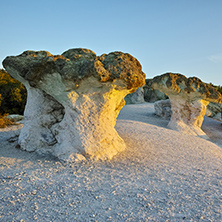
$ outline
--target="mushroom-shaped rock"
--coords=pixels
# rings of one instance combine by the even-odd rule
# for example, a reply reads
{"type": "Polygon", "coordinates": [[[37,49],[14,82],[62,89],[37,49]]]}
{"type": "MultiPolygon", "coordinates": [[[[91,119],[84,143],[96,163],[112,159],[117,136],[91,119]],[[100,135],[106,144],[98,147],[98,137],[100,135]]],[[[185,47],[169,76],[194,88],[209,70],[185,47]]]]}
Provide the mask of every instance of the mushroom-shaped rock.
{"type": "Polygon", "coordinates": [[[98,56],[91,50],[78,48],[69,50],[60,55],[53,55],[46,51],[25,51],[21,55],[8,57],[3,61],[3,65],[10,75],[21,82],[26,86],[28,93],[27,104],[25,110],[25,123],[19,138],[19,143],[22,149],[32,151],[49,152],[61,159],[68,160],[81,154],[89,156],[96,159],[110,159],[120,151],[125,150],[125,144],[114,128],[118,114],[121,109],[125,104],[124,97],[145,84],[145,75],[138,60],[129,54],[120,52],[115,52],[98,56]]]}
{"type": "Polygon", "coordinates": [[[199,79],[195,77],[189,78],[184,77],[186,76],[179,74],[168,73],[155,77],[149,80],[147,83],[151,88],[157,89],[165,93],[169,97],[171,105],[172,115],[168,127],[175,130],[185,132],[192,135],[197,135],[201,137],[207,138],[206,134],[201,130],[201,126],[206,112],[206,108],[209,102],[220,102],[222,97],[220,93],[213,87],[209,84],[205,84],[199,79]]]}

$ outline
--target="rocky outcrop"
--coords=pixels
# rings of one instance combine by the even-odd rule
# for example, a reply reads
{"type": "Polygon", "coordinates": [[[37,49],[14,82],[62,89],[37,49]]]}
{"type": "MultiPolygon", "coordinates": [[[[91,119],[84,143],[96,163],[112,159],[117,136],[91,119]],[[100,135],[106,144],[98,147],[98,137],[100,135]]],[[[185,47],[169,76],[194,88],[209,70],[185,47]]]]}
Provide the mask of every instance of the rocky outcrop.
{"type": "Polygon", "coordinates": [[[15,114],[11,114],[7,116],[7,118],[15,122],[18,122],[24,120],[24,116],[23,115],[15,114]]]}
{"type": "Polygon", "coordinates": [[[172,114],[171,108],[170,99],[166,99],[168,100],[160,100],[155,102],[154,105],[155,113],[156,115],[161,117],[165,119],[170,119],[172,114]]]}
{"type": "MultiPolygon", "coordinates": [[[[154,103],[155,114],[160,117],[164,118],[165,119],[170,119],[172,114],[171,108],[171,104],[169,99],[165,100],[160,100],[154,103]]],[[[214,119],[218,120],[222,120],[221,115],[222,117],[221,109],[221,105],[218,103],[214,103],[210,102],[207,106],[206,114],[205,115],[214,119]]]]}
{"type": "Polygon", "coordinates": [[[219,103],[214,103],[210,102],[207,107],[207,116],[208,116],[215,119],[221,120],[222,111],[221,104],[219,103]]]}
{"type": "Polygon", "coordinates": [[[221,121],[222,119],[222,113],[217,113],[216,115],[211,118],[221,121]]]}
{"type": "Polygon", "coordinates": [[[168,97],[165,93],[160,91],[157,89],[155,89],[149,86],[148,84],[150,80],[151,79],[146,79],[146,83],[143,87],[144,91],[144,100],[147,102],[151,102],[151,103],[155,102],[159,100],[164,100],[168,99],[168,97]]]}
{"type": "Polygon", "coordinates": [[[167,73],[156,77],[152,79],[147,82],[148,86],[154,89],[157,89],[165,93],[170,99],[172,115],[170,121],[168,125],[169,128],[187,133],[192,135],[196,135],[207,138],[206,134],[200,128],[202,124],[204,116],[206,112],[206,108],[209,102],[217,102],[215,103],[221,102],[222,96],[215,88],[208,84],[203,83],[201,80],[195,77],[189,78],[184,77],[186,76],[179,74],[167,73]]]}
{"type": "Polygon", "coordinates": [[[53,55],[46,51],[26,51],[18,56],[12,56],[8,57],[3,61],[3,65],[10,75],[24,84],[28,92],[27,104],[25,110],[24,126],[19,137],[19,144],[23,150],[32,151],[37,151],[42,153],[49,152],[63,160],[82,159],[82,155],[97,159],[110,159],[120,151],[125,150],[125,143],[119,136],[114,128],[117,116],[119,112],[124,105],[124,97],[145,84],[145,75],[138,60],[129,54],[120,52],[114,52],[106,55],[98,56],[92,51],[87,49],[71,49],[60,55],[53,55]]]}
{"type": "Polygon", "coordinates": [[[135,92],[127,95],[124,99],[125,99],[125,103],[128,104],[138,104],[143,103],[145,102],[144,97],[144,89],[141,87],[139,87],[135,92]]]}
{"type": "MultiPolygon", "coordinates": [[[[136,92],[129,94],[125,97],[125,100],[126,104],[137,104],[146,102],[150,102],[152,103],[160,100],[164,100],[168,99],[168,96],[164,93],[156,89],[154,89],[150,87],[146,84],[142,87],[138,88],[136,92]]],[[[149,79],[146,79],[146,82],[149,82],[149,79]]]]}

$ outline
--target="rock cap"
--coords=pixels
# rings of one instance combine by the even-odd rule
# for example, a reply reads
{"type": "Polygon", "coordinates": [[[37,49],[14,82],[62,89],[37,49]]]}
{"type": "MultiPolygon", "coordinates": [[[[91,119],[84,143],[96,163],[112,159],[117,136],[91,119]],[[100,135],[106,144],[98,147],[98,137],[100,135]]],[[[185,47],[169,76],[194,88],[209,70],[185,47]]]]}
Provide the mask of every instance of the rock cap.
{"type": "Polygon", "coordinates": [[[148,86],[161,91],[168,95],[178,95],[186,97],[190,99],[190,100],[199,98],[210,102],[217,102],[217,103],[221,102],[222,96],[214,87],[209,84],[202,82],[199,78],[195,77],[190,77],[188,78],[181,74],[177,73],[167,73],[160,75],[146,81],[146,83],[148,86]]]}
{"type": "Polygon", "coordinates": [[[47,51],[26,51],[17,56],[7,56],[3,62],[4,67],[10,66],[17,70],[24,79],[29,81],[30,86],[34,86],[47,74],[59,73],[63,80],[67,80],[75,82],[76,85],[79,85],[83,79],[91,76],[96,77],[100,82],[114,81],[115,79],[119,79],[123,80],[127,87],[127,89],[131,89],[134,91],[145,84],[145,75],[142,71],[142,67],[138,60],[129,54],[120,52],[114,52],[98,56],[92,51],[88,49],[78,48],[70,49],[59,55],[53,55],[47,51]]]}

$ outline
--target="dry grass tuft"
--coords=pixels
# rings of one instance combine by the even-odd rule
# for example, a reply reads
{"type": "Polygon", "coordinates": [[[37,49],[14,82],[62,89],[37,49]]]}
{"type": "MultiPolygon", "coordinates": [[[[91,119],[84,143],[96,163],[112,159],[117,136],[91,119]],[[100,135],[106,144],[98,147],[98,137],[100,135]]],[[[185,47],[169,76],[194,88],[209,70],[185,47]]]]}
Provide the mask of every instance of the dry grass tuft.
{"type": "Polygon", "coordinates": [[[0,128],[5,128],[6,127],[14,124],[14,121],[7,118],[8,114],[1,115],[0,113],[0,128]]]}

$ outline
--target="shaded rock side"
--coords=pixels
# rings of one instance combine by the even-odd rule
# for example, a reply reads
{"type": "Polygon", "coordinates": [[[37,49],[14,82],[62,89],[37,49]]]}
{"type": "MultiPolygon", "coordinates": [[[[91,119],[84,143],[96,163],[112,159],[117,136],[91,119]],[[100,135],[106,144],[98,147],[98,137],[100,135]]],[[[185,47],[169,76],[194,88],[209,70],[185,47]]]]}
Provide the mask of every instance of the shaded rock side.
{"type": "MultiPolygon", "coordinates": [[[[150,102],[152,103],[160,100],[164,100],[168,99],[168,96],[164,93],[158,90],[159,89],[154,89],[150,87],[146,84],[142,87],[138,88],[136,92],[129,94],[125,97],[125,100],[126,104],[136,104],[146,102],[150,102]]],[[[144,80],[147,82],[149,82],[149,79],[144,80]]]]}
{"type": "Polygon", "coordinates": [[[127,95],[124,99],[125,99],[125,103],[128,104],[138,104],[143,103],[145,102],[144,97],[144,91],[143,87],[139,87],[135,92],[127,95]]]}
{"type": "Polygon", "coordinates": [[[155,89],[153,88],[148,85],[148,84],[150,80],[151,79],[146,79],[146,83],[143,87],[144,91],[144,100],[147,102],[151,102],[151,103],[155,102],[159,100],[164,100],[168,99],[168,97],[165,93],[160,91],[161,90],[155,89]]]}
{"type": "Polygon", "coordinates": [[[128,94],[136,91],[138,87],[142,87],[145,83],[145,75],[138,60],[129,54],[120,52],[115,52],[98,56],[91,50],[78,48],[69,50],[60,55],[53,55],[46,51],[26,51],[20,55],[7,57],[3,62],[3,65],[10,75],[21,82],[26,86],[28,93],[27,104],[25,110],[25,121],[24,126],[19,137],[19,143],[22,149],[30,151],[47,152],[51,153],[60,159],[69,160],[76,156],[82,155],[89,156],[96,159],[110,159],[119,152],[125,150],[125,143],[119,136],[114,128],[117,116],[119,112],[124,105],[124,97],[128,94]]]}
{"type": "MultiPolygon", "coordinates": [[[[165,100],[160,100],[154,103],[155,113],[156,115],[165,119],[170,119],[172,114],[171,108],[171,104],[169,99],[165,100]]],[[[217,103],[214,103],[210,102],[207,107],[207,110],[205,115],[214,119],[221,120],[221,105],[217,103]]]]}
{"type": "Polygon", "coordinates": [[[203,83],[201,80],[195,77],[190,78],[186,78],[184,75],[171,73],[167,73],[148,80],[147,85],[153,89],[157,89],[165,93],[170,99],[172,115],[170,121],[168,125],[169,128],[187,133],[192,135],[196,135],[207,138],[206,134],[200,128],[202,124],[204,116],[206,112],[206,108],[209,102],[215,102],[217,103],[221,101],[222,96],[215,88],[208,84],[203,83]]]}
{"type": "Polygon", "coordinates": [[[221,104],[219,103],[214,103],[210,102],[207,107],[207,114],[206,112],[207,116],[208,116],[212,118],[214,118],[220,120],[221,120],[222,110],[221,104]]]}
{"type": "Polygon", "coordinates": [[[23,115],[15,114],[11,114],[7,116],[7,118],[15,122],[18,122],[24,120],[24,116],[23,115]]]}
{"type": "Polygon", "coordinates": [[[170,119],[172,114],[171,107],[170,99],[166,99],[168,100],[160,100],[155,102],[154,105],[155,113],[156,115],[165,119],[170,119]]]}

